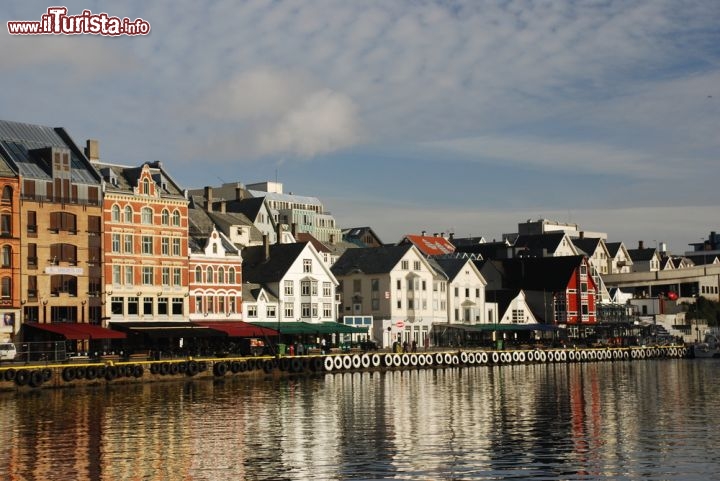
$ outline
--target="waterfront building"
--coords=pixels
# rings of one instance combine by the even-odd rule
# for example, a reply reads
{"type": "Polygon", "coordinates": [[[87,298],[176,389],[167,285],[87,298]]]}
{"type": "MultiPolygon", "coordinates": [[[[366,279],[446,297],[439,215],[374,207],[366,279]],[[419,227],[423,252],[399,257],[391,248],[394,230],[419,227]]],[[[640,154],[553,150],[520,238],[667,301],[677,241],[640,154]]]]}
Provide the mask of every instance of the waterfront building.
{"type": "Polygon", "coordinates": [[[373,338],[386,347],[397,341],[411,343],[415,341],[418,346],[425,345],[434,323],[448,323],[448,278],[443,272],[439,272],[415,246],[409,243],[403,245],[348,249],[333,266],[332,270],[340,282],[339,292],[341,304],[340,309],[343,316],[369,315],[374,317],[373,338]]]}
{"type": "Polygon", "coordinates": [[[12,182],[5,180],[2,200],[3,214],[2,224],[4,241],[9,248],[20,246],[16,251],[22,254],[22,263],[17,256],[13,267],[20,280],[12,286],[13,276],[3,278],[3,298],[8,295],[7,307],[11,308],[17,301],[22,307],[20,322],[25,323],[100,323],[102,318],[101,301],[99,294],[102,289],[101,254],[101,179],[82,152],[64,129],[4,121],[0,125],[0,156],[19,177],[19,189],[12,190],[12,182]]]}
{"type": "Polygon", "coordinates": [[[239,248],[222,232],[218,230],[211,215],[197,206],[193,206],[188,210],[189,228],[188,244],[189,248],[189,321],[219,320],[226,321],[242,321],[242,259],[239,248]]]}
{"type": "Polygon", "coordinates": [[[655,272],[660,270],[661,258],[660,254],[656,248],[646,248],[642,240],[638,242],[638,249],[628,249],[627,251],[632,263],[631,272],[655,272]]]}
{"type": "MultiPolygon", "coordinates": [[[[449,323],[460,323],[472,325],[486,322],[485,288],[487,283],[473,261],[468,258],[456,257],[433,258],[429,261],[437,270],[443,273],[447,280],[446,298],[447,318],[449,323]]],[[[433,305],[433,310],[438,310],[443,303],[439,305],[433,305]]]]}
{"type": "Polygon", "coordinates": [[[13,341],[18,330],[21,317],[21,265],[22,261],[21,252],[20,197],[20,185],[18,175],[5,160],[0,146],[0,250],[2,257],[0,264],[0,316],[3,320],[0,324],[0,342],[13,341]]]}
{"type": "Polygon", "coordinates": [[[280,323],[298,321],[312,323],[335,322],[338,316],[335,294],[338,281],[311,243],[268,244],[267,238],[263,246],[249,247],[242,250],[244,282],[255,284],[263,289],[267,295],[263,297],[257,294],[254,299],[246,295],[243,304],[243,317],[246,322],[273,321],[280,323]],[[272,309],[274,302],[273,298],[277,298],[277,309],[272,309]]]}
{"type": "Polygon", "coordinates": [[[618,274],[631,273],[633,262],[628,251],[623,242],[606,242],[605,245],[608,251],[608,265],[607,274],[618,274]]]}
{"type": "Polygon", "coordinates": [[[100,160],[97,141],[88,141],[87,151],[88,157],[102,177],[104,193],[102,215],[103,222],[104,282],[102,288],[104,307],[103,317],[114,324],[122,323],[188,321],[188,199],[185,192],[171,178],[160,161],[146,162],[138,166],[126,166],[107,163],[100,160]]]}
{"type": "Polygon", "coordinates": [[[609,302],[610,297],[607,289],[601,276],[608,274],[608,260],[610,255],[603,238],[589,238],[584,236],[579,238],[573,238],[572,241],[579,254],[587,257],[592,276],[598,289],[598,303],[609,302]]]}

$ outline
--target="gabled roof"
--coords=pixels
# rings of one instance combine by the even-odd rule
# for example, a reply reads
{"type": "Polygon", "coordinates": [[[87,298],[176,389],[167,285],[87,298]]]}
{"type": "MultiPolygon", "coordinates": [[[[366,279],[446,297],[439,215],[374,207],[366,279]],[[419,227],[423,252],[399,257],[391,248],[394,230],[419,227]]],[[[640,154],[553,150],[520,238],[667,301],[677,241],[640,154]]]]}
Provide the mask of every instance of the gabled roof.
{"type": "Polygon", "coordinates": [[[472,262],[468,259],[458,258],[436,258],[432,260],[441,268],[443,273],[446,275],[448,280],[450,281],[454,280],[457,275],[461,272],[468,262],[472,262]]]}
{"type": "Polygon", "coordinates": [[[502,260],[507,287],[535,290],[558,292],[566,289],[574,272],[583,262],[585,256],[563,256],[557,257],[519,258],[502,260]]]}
{"type": "Polygon", "coordinates": [[[185,191],[172,179],[159,161],[146,162],[138,166],[127,166],[94,161],[93,166],[98,172],[105,182],[105,190],[108,192],[118,192],[132,194],[134,189],[137,185],[139,179],[146,165],[161,197],[185,197],[185,191]]]}
{"type": "Polygon", "coordinates": [[[554,322],[554,296],[552,292],[535,290],[525,290],[524,293],[526,302],[538,323],[553,324],[554,322]]]}
{"type": "Polygon", "coordinates": [[[264,284],[281,281],[292,265],[304,250],[308,244],[306,243],[291,243],[289,244],[274,244],[269,246],[270,255],[268,259],[264,259],[265,246],[257,246],[247,247],[242,250],[243,261],[243,279],[252,283],[264,284]]]}
{"type": "Polygon", "coordinates": [[[482,244],[486,242],[485,238],[482,236],[478,237],[466,237],[464,238],[454,237],[451,241],[454,246],[471,245],[482,244]]]}
{"type": "Polygon", "coordinates": [[[365,235],[369,235],[376,240],[378,246],[383,244],[379,237],[376,234],[371,227],[366,226],[364,227],[354,227],[342,229],[343,240],[353,243],[360,247],[372,247],[361,240],[365,235]]]}
{"type": "Polygon", "coordinates": [[[247,282],[243,284],[242,294],[242,298],[243,302],[256,302],[260,295],[263,291],[268,297],[268,301],[275,303],[278,302],[278,297],[268,288],[259,284],[247,282]]]}
{"type": "Polygon", "coordinates": [[[630,257],[634,262],[641,261],[650,261],[657,254],[657,250],[653,248],[645,248],[641,249],[626,249],[630,257]]]}
{"type": "MultiPolygon", "coordinates": [[[[524,235],[519,235],[515,241],[514,246],[516,250],[525,249],[534,255],[545,255],[556,252],[564,239],[570,239],[565,232],[552,232],[551,233],[524,235]]],[[[570,241],[570,247],[574,249],[570,241]]]]}
{"type": "Polygon", "coordinates": [[[332,272],[337,276],[346,275],[358,270],[365,274],[382,274],[391,272],[406,253],[413,248],[413,244],[403,244],[405,245],[358,248],[354,249],[348,249],[336,262],[332,267],[332,272]]]}
{"type": "Polygon", "coordinates": [[[452,254],[455,250],[455,246],[448,240],[443,237],[439,236],[407,235],[400,241],[400,244],[409,242],[416,246],[424,256],[438,256],[452,254]]]}
{"type": "MultiPolygon", "coordinates": [[[[255,221],[265,201],[264,197],[252,197],[239,200],[232,200],[226,201],[226,212],[239,213],[244,215],[253,222],[255,221]]],[[[213,202],[213,211],[217,210],[216,209],[215,205],[219,205],[219,202],[213,202]]]]}
{"type": "Polygon", "coordinates": [[[504,285],[504,281],[505,275],[503,266],[501,261],[485,259],[487,260],[473,260],[474,263],[487,283],[486,290],[493,290],[501,289],[504,285]]]}
{"type": "Polygon", "coordinates": [[[660,269],[663,270],[671,270],[676,268],[674,260],[670,257],[662,257],[660,263],[660,269]]]}
{"type": "Polygon", "coordinates": [[[298,242],[308,242],[312,244],[318,252],[332,253],[332,250],[330,249],[324,244],[309,233],[302,232],[300,233],[296,233],[295,238],[298,242]]]}
{"type": "Polygon", "coordinates": [[[511,245],[503,240],[498,242],[494,242],[478,244],[466,244],[456,245],[456,252],[463,252],[463,253],[479,255],[484,259],[502,259],[512,257],[513,249],[511,245]]]}
{"type": "Polygon", "coordinates": [[[592,256],[597,249],[602,239],[598,238],[572,238],[571,240],[574,246],[589,256],[592,256]]]}
{"type": "Polygon", "coordinates": [[[208,215],[210,219],[214,222],[218,229],[226,235],[230,237],[230,229],[235,226],[243,226],[249,229],[249,238],[251,242],[262,242],[263,238],[263,234],[244,214],[229,212],[222,213],[220,212],[210,212],[208,215]]]}

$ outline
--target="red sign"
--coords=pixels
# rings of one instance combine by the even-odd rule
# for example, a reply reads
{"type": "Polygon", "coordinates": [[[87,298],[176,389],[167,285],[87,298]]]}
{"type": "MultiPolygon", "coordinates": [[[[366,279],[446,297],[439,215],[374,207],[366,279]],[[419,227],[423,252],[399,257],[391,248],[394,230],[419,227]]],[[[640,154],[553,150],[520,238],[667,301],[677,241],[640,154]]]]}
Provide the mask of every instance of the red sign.
{"type": "Polygon", "coordinates": [[[396,324],[397,328],[398,328],[402,329],[404,326],[404,322],[402,321],[397,321],[396,324]]]}

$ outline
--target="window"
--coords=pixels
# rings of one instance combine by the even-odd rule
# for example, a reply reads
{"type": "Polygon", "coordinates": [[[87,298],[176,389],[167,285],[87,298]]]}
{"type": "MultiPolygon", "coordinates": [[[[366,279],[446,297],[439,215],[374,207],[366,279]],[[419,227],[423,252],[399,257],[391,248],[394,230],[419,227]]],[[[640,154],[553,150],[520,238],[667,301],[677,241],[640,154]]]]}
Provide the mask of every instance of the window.
{"type": "MultiPolygon", "coordinates": [[[[581,312],[583,316],[587,316],[588,314],[588,305],[582,305],[581,308],[581,312]]],[[[644,306],[642,307],[647,307],[645,306],[644,306]]]]}
{"type": "Polygon", "coordinates": [[[525,318],[524,310],[522,309],[513,309],[512,312],[512,323],[520,323],[524,322],[525,318]]]}
{"type": "Polygon", "coordinates": [[[3,237],[10,237],[12,232],[11,223],[12,225],[11,216],[8,214],[0,214],[0,235],[3,237]]]}
{"type": "Polygon", "coordinates": [[[256,318],[257,316],[257,306],[255,305],[248,305],[248,311],[247,309],[248,315],[248,317],[252,318],[256,318]]]}
{"type": "Polygon", "coordinates": [[[276,306],[272,305],[268,305],[267,307],[266,305],[266,317],[271,318],[276,318],[277,313],[276,310],[276,306]]]}
{"type": "Polygon", "coordinates": [[[119,265],[113,265],[112,268],[112,278],[113,284],[118,285],[122,284],[121,283],[121,266],[119,265]]]}
{"type": "Polygon", "coordinates": [[[301,295],[304,296],[309,296],[310,294],[310,281],[301,281],[301,295]]]}
{"type": "Polygon", "coordinates": [[[151,266],[143,266],[142,268],[143,284],[146,285],[152,285],[153,283],[153,267],[151,266]]]}
{"type": "Polygon", "coordinates": [[[468,298],[470,297],[470,290],[471,289],[467,288],[465,290],[465,297],[468,298]]]}
{"type": "Polygon", "coordinates": [[[580,274],[582,275],[586,275],[587,273],[587,266],[583,264],[584,265],[580,265],[580,274]]]}
{"type": "Polygon", "coordinates": [[[67,212],[51,212],[50,217],[50,230],[56,233],[62,230],[67,231],[71,233],[77,233],[76,224],[76,217],[74,214],[67,212]]]}
{"type": "Polygon", "coordinates": [[[170,268],[168,267],[162,267],[161,276],[161,284],[164,286],[169,286],[170,284],[170,268]]]}
{"type": "Polygon", "coordinates": [[[396,288],[399,290],[401,290],[401,281],[399,278],[396,282],[396,288]]]}
{"type": "Polygon", "coordinates": [[[5,268],[7,268],[11,267],[12,263],[12,250],[10,246],[6,245],[2,247],[2,258],[1,262],[2,262],[1,266],[5,268]]]}
{"type": "Polygon", "coordinates": [[[404,270],[408,270],[409,268],[409,261],[405,260],[401,261],[401,269],[404,270]]]}
{"type": "Polygon", "coordinates": [[[179,268],[175,268],[173,271],[173,285],[176,286],[182,286],[181,269],[179,268]]]}
{"type": "Polygon", "coordinates": [[[184,315],[184,302],[183,298],[172,298],[172,315],[176,316],[180,316],[184,315]]]}
{"type": "Polygon", "coordinates": [[[323,282],[323,297],[331,297],[332,295],[331,287],[331,283],[329,282],[323,282]]]}
{"type": "Polygon", "coordinates": [[[122,315],[124,314],[124,310],[123,299],[122,297],[112,297],[111,300],[111,313],[115,315],[122,315]]]}
{"type": "Polygon", "coordinates": [[[150,193],[150,183],[148,179],[146,177],[142,182],[142,194],[149,195],[150,193]]]}
{"type": "Polygon", "coordinates": [[[476,298],[480,298],[480,289],[478,288],[476,288],[475,292],[475,296],[476,298]]]}
{"type": "Polygon", "coordinates": [[[111,221],[114,222],[120,222],[120,207],[117,205],[113,205],[111,208],[111,221]]]}
{"type": "Polygon", "coordinates": [[[293,296],[294,289],[293,286],[293,281],[287,280],[285,281],[284,282],[284,292],[286,296],[293,296]]]}
{"type": "Polygon", "coordinates": [[[195,311],[193,312],[199,313],[203,312],[202,306],[203,302],[203,297],[199,295],[195,297],[195,307],[194,305],[195,311]]]}
{"type": "Polygon", "coordinates": [[[111,236],[111,240],[112,246],[111,248],[113,253],[119,253],[120,251],[120,244],[121,238],[119,233],[113,233],[111,236]]]}
{"type": "Polygon", "coordinates": [[[195,271],[195,283],[201,283],[202,281],[202,269],[200,266],[196,266],[195,271]]]}
{"type": "Polygon", "coordinates": [[[37,252],[37,244],[33,243],[29,243],[27,246],[27,264],[29,268],[37,268],[38,263],[37,252]]]}
{"type": "Polygon", "coordinates": [[[144,236],[146,235],[142,236],[142,254],[147,255],[153,255],[153,237],[151,236],[144,236]]]}
{"type": "Polygon", "coordinates": [[[375,298],[371,299],[371,309],[375,311],[379,310],[380,306],[380,302],[378,298],[375,298]]]}
{"type": "Polygon", "coordinates": [[[169,256],[170,250],[170,239],[167,237],[162,237],[161,240],[161,252],[163,256],[169,256]]]}
{"type": "Polygon", "coordinates": [[[234,296],[230,296],[228,299],[228,304],[229,312],[231,313],[235,313],[236,311],[235,302],[235,298],[234,296]]]}
{"type": "Polygon", "coordinates": [[[228,283],[232,284],[236,284],[237,283],[236,276],[236,272],[234,267],[230,267],[228,273],[228,283]]]}
{"type": "Polygon", "coordinates": [[[146,315],[152,316],[153,312],[153,299],[150,297],[143,297],[143,314],[146,315]]]}
{"type": "Polygon", "coordinates": [[[218,312],[221,313],[225,313],[225,297],[221,295],[217,297],[218,305],[218,312]]]}
{"type": "Polygon", "coordinates": [[[128,297],[128,315],[135,316],[137,316],[139,312],[139,301],[138,297],[128,297]]]}
{"type": "Polygon", "coordinates": [[[127,205],[124,209],[124,221],[127,223],[133,223],[133,210],[131,206],[127,205]]]}
{"type": "Polygon", "coordinates": [[[130,234],[126,234],[124,237],[124,252],[127,253],[133,253],[133,236],[130,234]]]}
{"type": "Polygon", "coordinates": [[[37,287],[37,276],[32,275],[34,276],[28,276],[27,281],[28,279],[27,292],[27,297],[30,299],[37,299],[38,292],[37,287]]]}
{"type": "Polygon", "coordinates": [[[581,293],[587,293],[587,283],[583,282],[581,282],[581,293]]]}
{"type": "Polygon", "coordinates": [[[318,294],[318,282],[316,281],[311,281],[311,295],[313,296],[317,296],[318,294]]]}
{"type": "Polygon", "coordinates": [[[402,309],[402,302],[401,300],[397,300],[397,307],[398,309],[402,309]]]}
{"type": "Polygon", "coordinates": [[[218,283],[221,284],[225,284],[226,282],[225,275],[225,271],[223,267],[219,267],[218,270],[218,283]]]}
{"type": "Polygon", "coordinates": [[[285,306],[285,318],[294,318],[294,306],[291,304],[285,306]]]}
{"type": "Polygon", "coordinates": [[[159,297],[157,303],[157,312],[158,316],[167,316],[168,314],[168,298],[166,297],[159,297]]]}
{"type": "Polygon", "coordinates": [[[309,303],[302,303],[301,306],[301,317],[304,318],[310,318],[311,316],[311,304],[309,303]]]}
{"type": "Polygon", "coordinates": [[[312,304],[311,307],[312,312],[311,314],[312,318],[317,318],[318,316],[318,304],[312,304]]]}
{"type": "Polygon", "coordinates": [[[215,308],[214,302],[215,304],[215,299],[213,295],[208,295],[207,298],[206,306],[208,314],[209,313],[213,313],[215,312],[214,308],[215,308]]]}
{"type": "Polygon", "coordinates": [[[173,220],[172,222],[173,226],[179,227],[181,223],[180,220],[180,215],[179,211],[175,210],[173,213],[173,220]]]}
{"type": "Polygon", "coordinates": [[[162,225],[169,225],[170,221],[170,215],[168,210],[167,209],[163,209],[161,213],[161,221],[162,225]]]}
{"type": "Polygon", "coordinates": [[[33,234],[32,237],[36,237],[37,231],[37,217],[35,211],[28,211],[27,214],[27,226],[26,226],[28,234],[33,234]]]}
{"type": "Polygon", "coordinates": [[[454,289],[454,297],[459,297],[459,289],[460,288],[456,287],[454,289]]]}
{"type": "Polygon", "coordinates": [[[312,260],[310,259],[303,259],[303,272],[306,273],[311,273],[312,271],[312,260]]]}
{"type": "Polygon", "coordinates": [[[3,277],[1,281],[1,295],[2,299],[10,299],[12,296],[12,279],[9,277],[3,277]]]}
{"type": "Polygon", "coordinates": [[[206,269],[206,283],[214,283],[214,272],[212,267],[210,266],[209,265],[206,269]]]}
{"type": "Polygon", "coordinates": [[[147,207],[143,207],[141,211],[141,220],[142,224],[153,224],[153,212],[151,208],[147,207]]]}
{"type": "Polygon", "coordinates": [[[360,293],[361,291],[361,279],[354,279],[353,282],[353,292],[356,293],[360,293]]]}
{"type": "Polygon", "coordinates": [[[416,271],[422,270],[421,269],[421,262],[419,261],[414,261],[413,265],[414,267],[412,268],[416,271]]]}
{"type": "Polygon", "coordinates": [[[134,267],[132,266],[125,266],[125,285],[130,286],[134,285],[134,267]]]}
{"type": "Polygon", "coordinates": [[[173,238],[172,241],[172,246],[173,256],[180,256],[181,254],[181,248],[180,250],[181,243],[181,239],[179,238],[173,238]]]}
{"type": "Polygon", "coordinates": [[[94,216],[90,215],[87,217],[88,223],[87,228],[87,232],[92,235],[99,235],[101,232],[102,224],[102,220],[100,216],[94,216]]]}
{"type": "Polygon", "coordinates": [[[13,193],[13,189],[9,186],[5,186],[3,189],[2,194],[2,204],[12,204],[13,193]]]}

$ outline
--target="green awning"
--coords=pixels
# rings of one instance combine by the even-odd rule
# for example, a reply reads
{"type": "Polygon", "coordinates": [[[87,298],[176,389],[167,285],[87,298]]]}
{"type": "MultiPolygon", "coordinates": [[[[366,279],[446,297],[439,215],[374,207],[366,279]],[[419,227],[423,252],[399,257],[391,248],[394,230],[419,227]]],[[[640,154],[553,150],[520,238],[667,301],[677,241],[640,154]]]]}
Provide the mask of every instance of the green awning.
{"type": "Polygon", "coordinates": [[[306,322],[283,322],[262,321],[258,322],[252,322],[251,324],[262,327],[274,329],[279,331],[281,335],[304,335],[333,334],[337,333],[348,334],[357,333],[364,334],[368,334],[368,328],[355,327],[335,322],[310,323],[306,322]]]}

